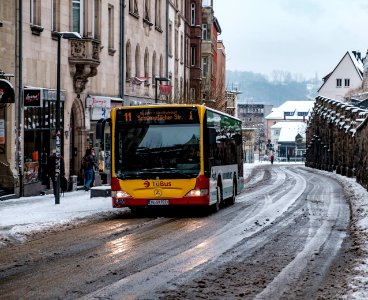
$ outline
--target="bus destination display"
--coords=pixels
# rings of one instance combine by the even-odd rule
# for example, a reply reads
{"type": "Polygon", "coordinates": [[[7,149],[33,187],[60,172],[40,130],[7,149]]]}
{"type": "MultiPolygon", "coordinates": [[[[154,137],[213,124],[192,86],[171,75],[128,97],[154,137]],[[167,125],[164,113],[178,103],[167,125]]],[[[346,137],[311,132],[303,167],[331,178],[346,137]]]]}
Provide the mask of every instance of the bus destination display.
{"type": "Polygon", "coordinates": [[[196,108],[171,108],[153,109],[146,108],[142,109],[125,109],[117,111],[117,119],[119,123],[132,124],[160,124],[167,123],[171,124],[175,123],[198,123],[199,121],[198,112],[196,108]]]}

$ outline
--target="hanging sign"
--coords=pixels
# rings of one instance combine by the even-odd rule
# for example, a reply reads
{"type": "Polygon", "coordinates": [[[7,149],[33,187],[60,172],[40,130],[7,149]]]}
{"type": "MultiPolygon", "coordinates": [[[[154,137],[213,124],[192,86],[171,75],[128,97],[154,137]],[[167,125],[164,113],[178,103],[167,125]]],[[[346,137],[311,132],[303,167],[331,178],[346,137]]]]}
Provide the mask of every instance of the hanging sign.
{"type": "Polygon", "coordinates": [[[14,89],[10,82],[4,79],[0,79],[0,103],[14,103],[15,101],[15,94],[14,89]]]}

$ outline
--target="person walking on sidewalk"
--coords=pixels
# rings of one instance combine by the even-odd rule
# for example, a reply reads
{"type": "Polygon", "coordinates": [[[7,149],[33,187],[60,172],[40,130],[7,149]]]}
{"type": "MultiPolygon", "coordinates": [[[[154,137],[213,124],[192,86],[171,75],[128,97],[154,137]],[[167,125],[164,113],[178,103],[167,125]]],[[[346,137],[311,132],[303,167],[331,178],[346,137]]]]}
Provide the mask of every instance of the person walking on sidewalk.
{"type": "Polygon", "coordinates": [[[84,186],[84,190],[87,191],[90,189],[91,184],[93,180],[94,170],[97,166],[97,165],[92,154],[91,149],[86,149],[86,151],[85,155],[82,160],[82,168],[84,172],[84,182],[85,182],[84,186]]]}

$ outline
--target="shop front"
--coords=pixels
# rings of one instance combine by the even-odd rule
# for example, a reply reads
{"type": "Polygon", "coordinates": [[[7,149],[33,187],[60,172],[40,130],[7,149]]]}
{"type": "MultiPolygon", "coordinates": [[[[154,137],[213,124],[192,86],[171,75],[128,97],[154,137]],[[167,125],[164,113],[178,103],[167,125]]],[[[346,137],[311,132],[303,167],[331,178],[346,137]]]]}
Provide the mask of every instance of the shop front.
{"type": "MultiPolygon", "coordinates": [[[[25,87],[23,95],[24,99],[24,166],[23,187],[24,185],[23,196],[29,196],[38,195],[43,191],[50,188],[50,180],[47,175],[47,165],[49,156],[56,147],[56,90],[52,90],[44,88],[32,87],[25,87]]],[[[63,112],[65,96],[65,92],[61,91],[60,95],[61,103],[61,110],[63,112]]],[[[61,132],[63,132],[64,125],[63,114],[60,115],[60,122],[61,132]]],[[[63,135],[61,133],[61,145],[63,145],[63,135]]],[[[62,155],[63,157],[63,147],[61,147],[62,155]]]]}
{"type": "Polygon", "coordinates": [[[103,96],[93,96],[89,95],[86,99],[86,107],[89,111],[90,117],[90,128],[89,133],[87,139],[87,145],[91,148],[93,147],[95,150],[97,160],[99,168],[99,173],[101,178],[102,184],[108,184],[109,182],[111,153],[111,141],[110,130],[106,127],[104,133],[102,137],[96,137],[96,127],[98,122],[102,119],[106,119],[110,117],[110,112],[113,107],[123,106],[124,104],[123,100],[119,98],[103,96]]]}

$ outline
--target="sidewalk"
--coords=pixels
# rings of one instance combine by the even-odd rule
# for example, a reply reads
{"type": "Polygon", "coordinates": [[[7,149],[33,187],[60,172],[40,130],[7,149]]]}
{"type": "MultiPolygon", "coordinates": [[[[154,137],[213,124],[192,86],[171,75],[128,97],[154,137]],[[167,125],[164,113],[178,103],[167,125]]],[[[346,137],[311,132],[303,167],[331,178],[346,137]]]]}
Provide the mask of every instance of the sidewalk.
{"type": "Polygon", "coordinates": [[[90,192],[80,191],[68,192],[60,196],[60,204],[55,204],[55,198],[53,194],[49,194],[30,197],[25,197],[8,200],[0,201],[0,248],[13,240],[24,240],[30,234],[44,230],[51,230],[60,228],[66,225],[82,222],[86,219],[104,217],[115,214],[119,214],[122,210],[112,209],[111,197],[100,197],[90,198],[90,192]]]}

